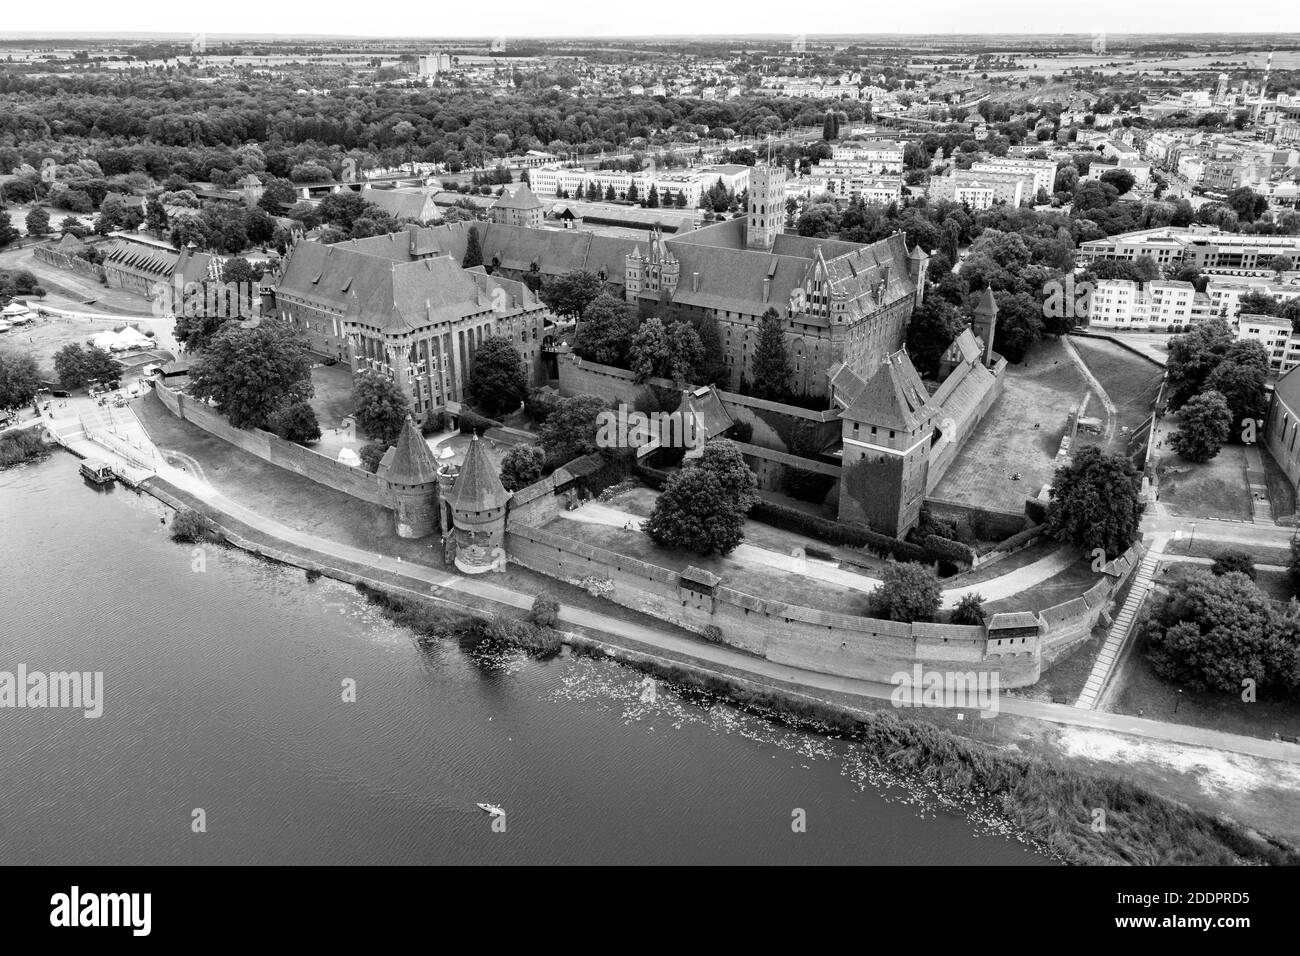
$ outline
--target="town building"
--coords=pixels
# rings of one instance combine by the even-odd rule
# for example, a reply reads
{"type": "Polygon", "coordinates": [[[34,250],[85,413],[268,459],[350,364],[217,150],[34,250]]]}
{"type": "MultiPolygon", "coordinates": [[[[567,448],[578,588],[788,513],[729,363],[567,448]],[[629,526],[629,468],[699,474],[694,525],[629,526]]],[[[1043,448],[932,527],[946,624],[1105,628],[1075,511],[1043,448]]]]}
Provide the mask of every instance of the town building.
{"type": "Polygon", "coordinates": [[[525,183],[516,183],[504,186],[502,194],[487,210],[492,222],[507,225],[534,228],[540,228],[544,220],[545,206],[525,183]]]}
{"type": "MultiPolygon", "coordinates": [[[[1199,318],[1196,311],[1197,289],[1189,282],[1168,280],[1143,283],[1130,280],[1105,279],[1097,281],[1088,298],[1087,314],[1090,327],[1138,330],[1182,330],[1191,325],[1199,318]]],[[[1208,317],[1208,302],[1204,317],[1208,317]]]]}
{"type": "Polygon", "coordinates": [[[1272,261],[1279,256],[1290,259],[1290,270],[1300,269],[1300,236],[1276,236],[1224,233],[1214,226],[1195,225],[1186,227],[1163,227],[1126,233],[1082,243],[1079,249],[1079,263],[1084,264],[1101,259],[1134,260],[1148,255],[1162,271],[1191,265],[1202,272],[1241,276],[1266,275],[1273,271],[1272,261]]]}
{"type": "Polygon", "coordinates": [[[999,173],[1008,172],[1020,174],[1028,174],[1033,177],[1028,189],[1028,197],[1033,198],[1040,190],[1052,195],[1054,188],[1057,165],[1054,161],[1034,159],[1005,157],[995,158],[973,163],[969,170],[974,173],[999,173]]]}

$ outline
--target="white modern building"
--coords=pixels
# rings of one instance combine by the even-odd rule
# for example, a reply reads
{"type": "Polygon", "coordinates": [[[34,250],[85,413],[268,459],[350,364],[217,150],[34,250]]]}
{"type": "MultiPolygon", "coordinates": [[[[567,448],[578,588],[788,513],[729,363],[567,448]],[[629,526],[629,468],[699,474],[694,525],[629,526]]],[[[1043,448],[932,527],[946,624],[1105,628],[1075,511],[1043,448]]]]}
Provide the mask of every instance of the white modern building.
{"type": "Polygon", "coordinates": [[[1033,179],[1030,196],[1036,195],[1039,190],[1045,190],[1049,195],[1053,192],[1058,164],[1051,160],[1016,158],[1006,157],[973,163],[970,170],[975,173],[995,173],[1012,172],[1032,175],[1033,179]]]}
{"type": "Polygon", "coordinates": [[[1144,283],[1128,280],[1098,280],[1089,297],[1088,316],[1090,327],[1152,331],[1185,328],[1204,316],[1197,314],[1196,306],[1197,292],[1190,282],[1170,281],[1155,281],[1144,283]]]}

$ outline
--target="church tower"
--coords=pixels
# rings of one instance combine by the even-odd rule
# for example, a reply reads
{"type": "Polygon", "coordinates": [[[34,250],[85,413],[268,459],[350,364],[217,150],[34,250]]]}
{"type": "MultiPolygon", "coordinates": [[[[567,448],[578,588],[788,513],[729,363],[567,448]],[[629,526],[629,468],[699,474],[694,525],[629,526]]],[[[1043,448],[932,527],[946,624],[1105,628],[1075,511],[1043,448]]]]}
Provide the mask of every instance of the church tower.
{"type": "Polygon", "coordinates": [[[751,168],[749,177],[746,227],[746,245],[750,249],[770,252],[776,236],[783,232],[785,212],[785,197],[786,169],[779,166],[756,165],[751,168]]]}

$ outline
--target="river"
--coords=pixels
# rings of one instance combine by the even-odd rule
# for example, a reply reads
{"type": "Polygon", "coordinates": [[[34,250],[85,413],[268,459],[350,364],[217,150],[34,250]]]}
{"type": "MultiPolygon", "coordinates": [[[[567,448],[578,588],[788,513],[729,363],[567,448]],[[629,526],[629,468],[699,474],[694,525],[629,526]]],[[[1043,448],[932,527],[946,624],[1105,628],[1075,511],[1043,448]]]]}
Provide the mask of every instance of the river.
{"type": "Polygon", "coordinates": [[[515,653],[481,659],[452,641],[425,648],[381,616],[350,587],[220,547],[198,551],[169,541],[161,503],[121,487],[99,491],[78,477],[75,459],[60,450],[47,459],[0,472],[0,669],[102,671],[103,715],[93,720],[74,710],[0,708],[0,858],[9,863],[117,864],[352,863],[749,863],[1030,864],[1050,862],[988,820],[944,808],[909,781],[881,778],[854,743],[800,731],[719,704],[703,705],[612,661],[566,656],[540,662],[515,653]],[[496,832],[477,801],[505,808],[505,832],[496,832]],[[355,681],[355,702],[344,702],[344,681],[355,681]],[[807,829],[793,832],[799,810],[807,829]]]}

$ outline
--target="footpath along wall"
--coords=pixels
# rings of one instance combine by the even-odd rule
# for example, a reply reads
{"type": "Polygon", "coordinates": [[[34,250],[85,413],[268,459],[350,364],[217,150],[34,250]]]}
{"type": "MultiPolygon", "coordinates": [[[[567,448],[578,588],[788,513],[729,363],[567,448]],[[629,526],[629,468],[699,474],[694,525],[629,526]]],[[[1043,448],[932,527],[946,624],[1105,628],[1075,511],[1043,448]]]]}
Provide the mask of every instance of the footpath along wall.
{"type": "Polygon", "coordinates": [[[553,529],[551,522],[556,513],[554,490],[545,480],[518,492],[519,507],[511,510],[505,538],[508,559],[531,570],[579,586],[595,595],[777,663],[841,676],[885,682],[919,663],[927,670],[997,674],[1002,687],[1020,687],[1035,684],[1043,671],[1066,651],[1087,638],[1145,552],[1139,544],[1101,569],[1098,582],[1080,597],[1042,611],[996,614],[983,626],[898,622],[829,612],[760,597],[700,569],[673,570],[588,544],[553,529]]]}
{"type": "Polygon", "coordinates": [[[394,507],[377,476],[359,467],[348,466],[312,450],[288,441],[261,429],[244,430],[233,427],[216,411],[204,403],[155,381],[154,389],[161,401],[173,414],[265,461],[362,500],[386,507],[394,507]]]}
{"type": "Polygon", "coordinates": [[[545,528],[513,522],[506,532],[506,549],[509,559],[527,568],[582,587],[596,595],[778,663],[836,675],[885,682],[919,662],[928,670],[998,674],[1002,687],[1033,685],[1041,675],[1037,622],[999,639],[983,627],[923,623],[909,624],[833,613],[766,599],[722,584],[706,572],[689,569],[680,573],[583,543],[545,528]]]}

